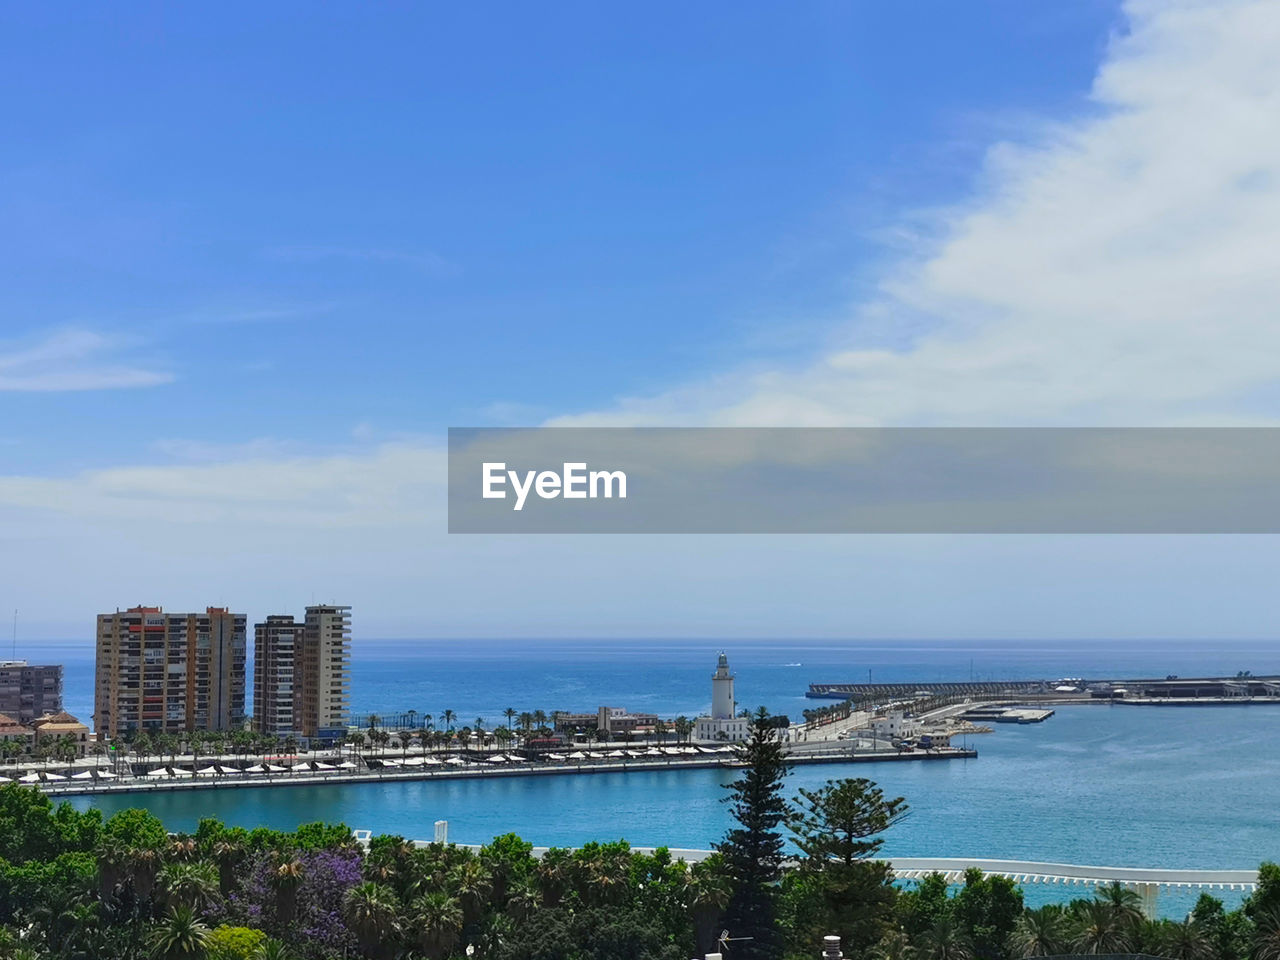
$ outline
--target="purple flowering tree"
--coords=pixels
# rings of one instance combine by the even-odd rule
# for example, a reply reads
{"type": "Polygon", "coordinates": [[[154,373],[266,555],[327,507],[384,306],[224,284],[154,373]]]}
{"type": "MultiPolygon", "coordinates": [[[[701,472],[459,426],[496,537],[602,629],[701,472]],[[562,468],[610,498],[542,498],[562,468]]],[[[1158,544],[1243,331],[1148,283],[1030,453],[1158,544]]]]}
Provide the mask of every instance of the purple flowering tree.
{"type": "Polygon", "coordinates": [[[299,876],[290,887],[284,888],[278,879],[282,858],[271,851],[255,857],[248,865],[248,876],[239,893],[233,896],[227,912],[240,923],[261,929],[290,944],[305,957],[326,960],[357,952],[357,942],[342,920],[341,907],[347,890],[362,882],[360,853],[353,850],[320,850],[287,855],[291,868],[299,876]]]}

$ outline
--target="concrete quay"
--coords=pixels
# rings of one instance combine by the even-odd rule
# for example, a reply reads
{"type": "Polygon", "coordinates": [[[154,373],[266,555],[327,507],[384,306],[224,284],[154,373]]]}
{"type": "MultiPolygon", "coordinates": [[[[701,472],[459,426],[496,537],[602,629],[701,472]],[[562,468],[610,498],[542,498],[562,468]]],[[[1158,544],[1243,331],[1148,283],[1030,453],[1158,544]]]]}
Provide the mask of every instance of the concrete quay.
{"type": "MultiPolygon", "coordinates": [[[[253,788],[489,778],[574,775],[719,768],[735,770],[745,766],[737,752],[678,756],[588,759],[573,761],[464,761],[454,764],[440,762],[439,766],[421,766],[320,770],[285,769],[262,773],[183,775],[175,777],[137,777],[75,780],[33,781],[28,783],[55,797],[116,793],[143,793],[209,789],[231,790],[253,788]]],[[[946,748],[930,751],[901,752],[894,750],[858,751],[848,745],[827,742],[789,747],[787,761],[793,765],[934,761],[977,758],[977,751],[946,748]]]]}

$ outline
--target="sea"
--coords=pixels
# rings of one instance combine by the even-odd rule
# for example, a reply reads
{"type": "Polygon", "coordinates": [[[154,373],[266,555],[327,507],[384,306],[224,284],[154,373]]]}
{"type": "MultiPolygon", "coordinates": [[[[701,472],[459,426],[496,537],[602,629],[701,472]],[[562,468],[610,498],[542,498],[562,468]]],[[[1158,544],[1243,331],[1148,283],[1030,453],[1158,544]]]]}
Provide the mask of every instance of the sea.
{"type": "MultiPolygon", "coordinates": [[[[789,776],[788,790],[817,786],[831,777],[868,777],[909,804],[910,814],[884,837],[886,856],[973,857],[1168,868],[1245,869],[1280,856],[1280,705],[1155,707],[1099,704],[1061,707],[1042,725],[998,725],[992,733],[967,738],[980,755],[968,761],[797,766],[789,776]]],[[[709,707],[711,675],[720,649],[729,656],[740,706],[759,706],[798,719],[805,708],[825,703],[804,698],[809,682],[898,681],[926,685],[944,680],[1099,678],[1280,674],[1280,643],[1272,641],[810,640],[357,640],[353,656],[353,710],[360,714],[433,716],[449,708],[463,724],[501,725],[504,709],[589,711],[604,705],[669,715],[695,716],[709,707]]],[[[448,820],[450,839],[473,844],[510,831],[538,845],[574,846],[590,840],[626,839],[634,845],[708,848],[730,825],[723,787],[734,775],[726,770],[687,770],[628,774],[364,784],[245,790],[228,789],[76,798],[76,807],[98,806],[107,812],[144,804],[175,830],[190,829],[205,815],[246,826],[290,827],[322,819],[412,838],[430,838],[435,820],[448,820]]],[[[81,717],[91,714],[92,648],[88,642],[42,643],[39,658],[66,664],[66,706],[81,717]]],[[[1162,894],[1162,913],[1185,911],[1195,893],[1162,894]]],[[[1028,888],[1028,901],[1065,896],[1059,888],[1028,888]]]]}

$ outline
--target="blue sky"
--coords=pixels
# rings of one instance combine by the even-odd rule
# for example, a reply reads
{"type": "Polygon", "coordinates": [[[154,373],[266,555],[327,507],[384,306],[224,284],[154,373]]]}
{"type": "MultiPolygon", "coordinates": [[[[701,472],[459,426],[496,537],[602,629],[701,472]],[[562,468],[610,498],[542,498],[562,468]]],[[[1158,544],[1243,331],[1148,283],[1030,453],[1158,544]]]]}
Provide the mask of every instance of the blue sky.
{"type": "Polygon", "coordinates": [[[1116,19],[1114,4],[908,4],[501,5],[449,7],[281,4],[221,7],[218,16],[179,5],[141,5],[126,11],[8,7],[0,47],[6,115],[0,315],[7,340],[36,342],[58,328],[88,329],[119,344],[120,360],[173,377],[160,389],[6,396],[17,407],[6,431],[27,465],[58,469],[155,457],[157,439],[239,443],[256,436],[325,446],[359,428],[383,434],[437,431],[452,423],[533,422],[666,387],[724,365],[807,354],[883,252],[875,235],[909,209],[951,201],[969,185],[994,130],[1026,113],[1078,111],[1116,19]],[[79,416],[120,418],[127,431],[83,430],[79,416]]]}
{"type": "Polygon", "coordinates": [[[461,539],[444,536],[439,454],[446,426],[545,423],[1136,425],[1275,422],[1280,332],[1269,309],[1280,295],[1270,253],[1280,242],[1280,71],[1272,54],[1280,29],[1274,6],[1255,0],[934,3],[597,5],[141,4],[111,9],[9,5],[0,12],[0,549],[0,609],[19,605],[34,636],[87,635],[93,611],[142,601],[180,608],[227,602],[256,616],[324,597],[353,603],[374,635],[1187,635],[1264,633],[1275,611],[1239,605],[1275,554],[1271,540],[770,539],[461,539]]]}

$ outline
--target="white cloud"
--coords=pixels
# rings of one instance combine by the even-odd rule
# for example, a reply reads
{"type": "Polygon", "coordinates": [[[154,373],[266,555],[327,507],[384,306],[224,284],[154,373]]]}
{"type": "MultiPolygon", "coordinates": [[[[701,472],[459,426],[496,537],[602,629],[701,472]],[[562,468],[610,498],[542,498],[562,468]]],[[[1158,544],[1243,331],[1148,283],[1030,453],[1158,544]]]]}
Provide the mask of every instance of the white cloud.
{"type": "Polygon", "coordinates": [[[1115,40],[1093,86],[1094,110],[1084,119],[1043,127],[1025,144],[1000,143],[990,150],[981,185],[970,200],[936,217],[936,231],[887,274],[874,301],[856,305],[840,339],[849,346],[827,352],[800,369],[730,372],[656,396],[624,399],[611,409],[556,421],[575,424],[646,423],[762,425],[962,424],[1152,425],[1259,421],[1279,412],[1256,404],[1256,393],[1275,384],[1280,370],[1280,268],[1280,125],[1280,7],[1269,1],[1138,0],[1127,5],[1131,31],[1115,40]],[[888,325],[928,331],[901,350],[859,349],[859,330],[888,325]]]}
{"type": "Polygon", "coordinates": [[[81,329],[67,329],[48,334],[42,339],[22,345],[0,345],[0,391],[53,392],[146,387],[172,382],[172,374],[130,362],[122,353],[123,344],[94,332],[81,329]]]}
{"type": "Polygon", "coordinates": [[[154,524],[231,524],[248,533],[270,527],[307,526],[318,529],[361,527],[402,529],[434,523],[443,530],[445,456],[441,450],[413,445],[386,445],[344,456],[301,456],[285,459],[251,455],[256,450],[272,449],[269,443],[234,451],[229,448],[182,446],[177,452],[200,460],[234,455],[233,459],[172,465],[118,467],[86,471],[68,478],[0,476],[0,506],[106,521],[141,521],[154,524]]]}

